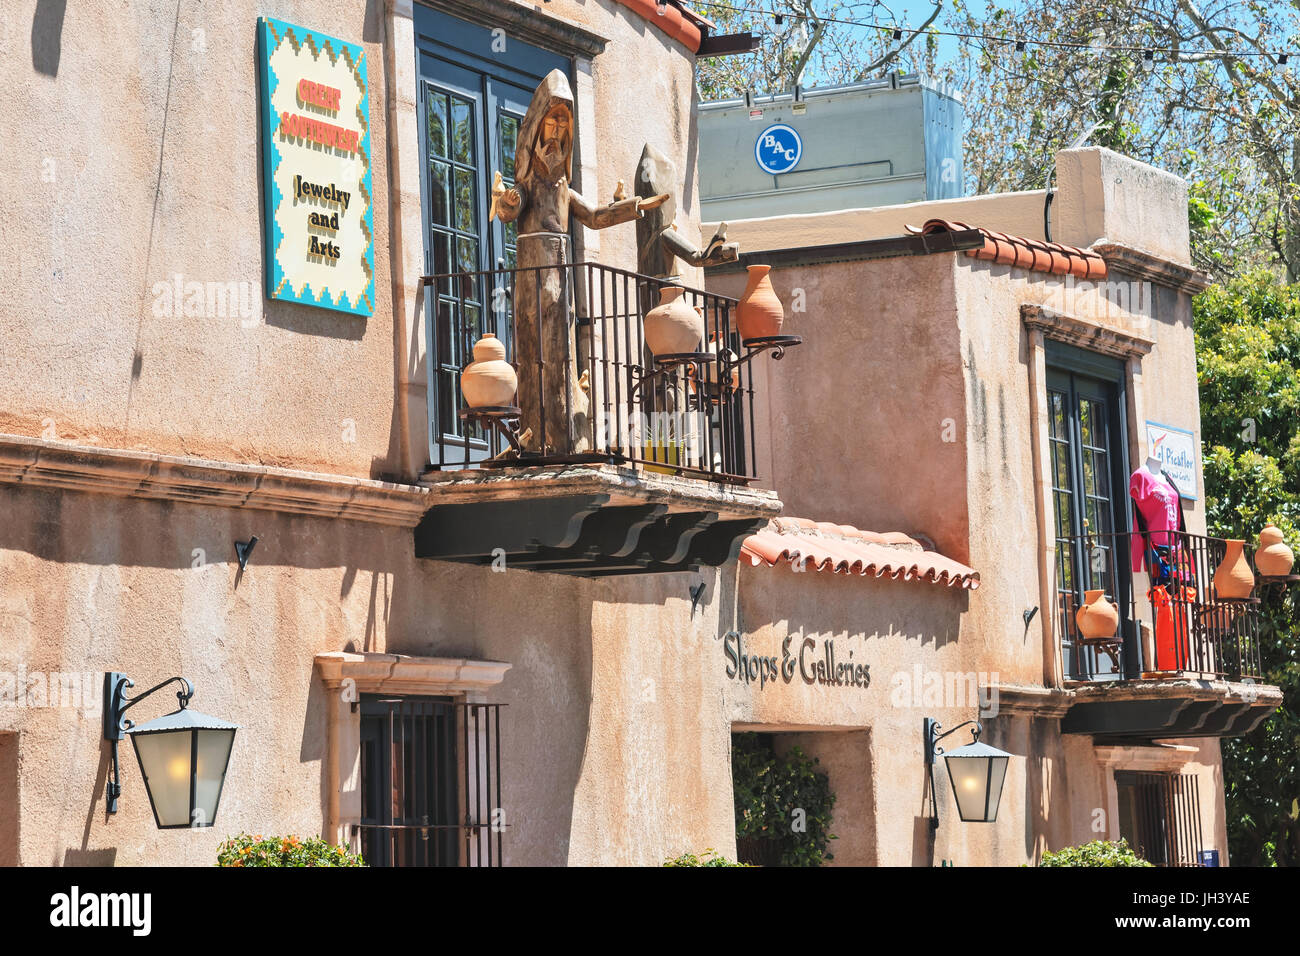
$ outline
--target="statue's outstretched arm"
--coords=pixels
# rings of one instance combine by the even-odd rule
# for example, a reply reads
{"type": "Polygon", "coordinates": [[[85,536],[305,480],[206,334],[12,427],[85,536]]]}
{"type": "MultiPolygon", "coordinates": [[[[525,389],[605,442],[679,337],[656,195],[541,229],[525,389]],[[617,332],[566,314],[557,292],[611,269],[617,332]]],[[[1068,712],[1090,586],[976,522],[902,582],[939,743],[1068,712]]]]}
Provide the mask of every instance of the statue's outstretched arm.
{"type": "Polygon", "coordinates": [[[491,191],[491,205],[489,219],[497,218],[504,222],[512,222],[519,216],[523,208],[525,200],[525,193],[520,184],[507,189],[503,183],[502,175],[499,171],[495,171],[491,191]]]}
{"type": "Polygon", "coordinates": [[[720,264],[738,260],[738,242],[723,243],[711,242],[706,252],[692,245],[675,230],[667,228],[659,237],[672,254],[695,267],[720,264]]]}
{"type": "Polygon", "coordinates": [[[668,199],[667,195],[648,198],[632,197],[597,206],[593,206],[574,190],[570,189],[570,209],[572,214],[584,225],[592,229],[600,229],[641,218],[644,210],[656,208],[668,199]]]}

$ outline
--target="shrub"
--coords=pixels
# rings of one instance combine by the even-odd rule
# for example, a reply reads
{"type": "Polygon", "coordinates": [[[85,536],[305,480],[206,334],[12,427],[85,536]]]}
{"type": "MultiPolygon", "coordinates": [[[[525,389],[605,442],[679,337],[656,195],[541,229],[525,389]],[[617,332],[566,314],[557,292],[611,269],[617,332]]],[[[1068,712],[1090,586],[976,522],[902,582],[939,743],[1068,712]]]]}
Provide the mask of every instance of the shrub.
{"type": "Polygon", "coordinates": [[[667,859],[662,865],[666,867],[748,867],[749,864],[728,860],[711,848],[706,848],[702,854],[685,853],[675,858],[667,859]]]}
{"type": "Polygon", "coordinates": [[[225,841],[219,846],[217,866],[224,867],[359,867],[366,865],[360,854],[354,853],[345,845],[333,846],[316,836],[304,841],[295,836],[265,838],[242,833],[225,841]]]}
{"type": "Polygon", "coordinates": [[[733,735],[732,764],[738,854],[742,860],[773,866],[817,866],[834,857],[828,850],[829,841],[837,838],[830,832],[835,795],[830,788],[827,774],[816,769],[818,761],[807,756],[797,745],[783,756],[777,755],[766,740],[753,732],[733,735]]]}
{"type": "Polygon", "coordinates": [[[1151,867],[1152,864],[1140,858],[1128,845],[1125,839],[1121,839],[1115,843],[1098,840],[1075,847],[1068,847],[1056,852],[1044,852],[1040,866],[1045,867],[1151,867]]]}

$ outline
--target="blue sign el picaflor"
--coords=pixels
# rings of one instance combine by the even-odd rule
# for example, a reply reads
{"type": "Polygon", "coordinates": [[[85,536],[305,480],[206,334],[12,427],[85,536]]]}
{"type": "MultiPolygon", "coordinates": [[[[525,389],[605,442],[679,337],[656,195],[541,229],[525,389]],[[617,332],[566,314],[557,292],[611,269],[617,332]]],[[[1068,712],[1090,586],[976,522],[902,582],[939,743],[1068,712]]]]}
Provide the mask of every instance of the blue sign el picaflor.
{"type": "Polygon", "coordinates": [[[802,150],[802,143],[798,133],[792,127],[782,124],[776,124],[767,128],[760,133],[755,146],[755,158],[760,168],[770,174],[777,175],[789,172],[795,168],[800,161],[802,150]]]}

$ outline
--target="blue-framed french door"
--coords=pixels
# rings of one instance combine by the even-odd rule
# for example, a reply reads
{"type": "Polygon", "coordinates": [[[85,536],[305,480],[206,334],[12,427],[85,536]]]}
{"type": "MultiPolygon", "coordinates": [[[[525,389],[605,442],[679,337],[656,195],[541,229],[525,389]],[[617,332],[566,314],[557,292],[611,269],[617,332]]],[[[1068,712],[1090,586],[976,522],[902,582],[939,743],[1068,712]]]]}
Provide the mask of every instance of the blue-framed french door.
{"type": "Polygon", "coordinates": [[[1136,635],[1127,635],[1119,668],[1096,648],[1075,645],[1066,619],[1074,613],[1076,596],[1089,589],[1102,589],[1107,599],[1129,607],[1132,584],[1127,539],[1113,537],[1128,532],[1127,444],[1125,379],[1123,362],[1054,343],[1047,354],[1047,387],[1049,463],[1055,540],[1057,589],[1064,602],[1058,612],[1064,677],[1068,680],[1112,680],[1136,675],[1136,635]]]}
{"type": "MultiPolygon", "coordinates": [[[[426,274],[433,275],[510,268],[515,264],[516,225],[487,220],[493,171],[500,171],[507,186],[513,184],[516,135],[537,84],[552,69],[560,69],[572,78],[572,64],[568,58],[417,4],[415,11],[419,131],[422,155],[422,196],[426,274]]],[[[472,346],[482,332],[491,331],[510,344],[502,293],[480,280],[453,284],[448,280],[426,290],[426,303],[430,460],[435,466],[450,467],[489,456],[488,442],[477,426],[461,423],[460,371],[472,358],[472,346]]]]}

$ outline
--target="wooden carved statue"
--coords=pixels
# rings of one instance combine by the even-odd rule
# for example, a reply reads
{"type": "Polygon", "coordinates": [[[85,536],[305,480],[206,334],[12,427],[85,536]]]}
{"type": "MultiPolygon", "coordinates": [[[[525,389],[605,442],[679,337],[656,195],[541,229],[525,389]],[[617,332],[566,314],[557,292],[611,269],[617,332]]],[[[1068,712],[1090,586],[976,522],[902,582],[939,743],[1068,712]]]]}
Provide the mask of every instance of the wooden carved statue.
{"type": "Polygon", "coordinates": [[[635,195],[645,197],[657,197],[667,193],[670,197],[637,221],[638,273],[675,281],[678,277],[678,258],[696,267],[735,261],[738,257],[738,243],[725,243],[726,223],[721,224],[716,234],[704,250],[698,249],[677,231],[675,220],[677,206],[671,192],[679,187],[678,173],[672,161],[665,155],[647,143],[641,155],[635,179],[635,195]]]}
{"type": "Polygon", "coordinates": [[[525,449],[547,455],[568,455],[590,450],[589,401],[578,368],[572,309],[571,269],[553,268],[570,262],[567,247],[571,216],[590,229],[599,229],[634,220],[665,202],[668,196],[644,197],[640,195],[603,205],[592,204],[570,187],[573,134],[573,97],[566,76],[556,69],[545,77],[535,92],[519,130],[515,161],[516,185],[505,189],[499,171],[494,174],[491,215],[505,222],[518,221],[517,259],[513,300],[516,322],[515,359],[519,373],[520,432],[533,434],[525,449]]]}

